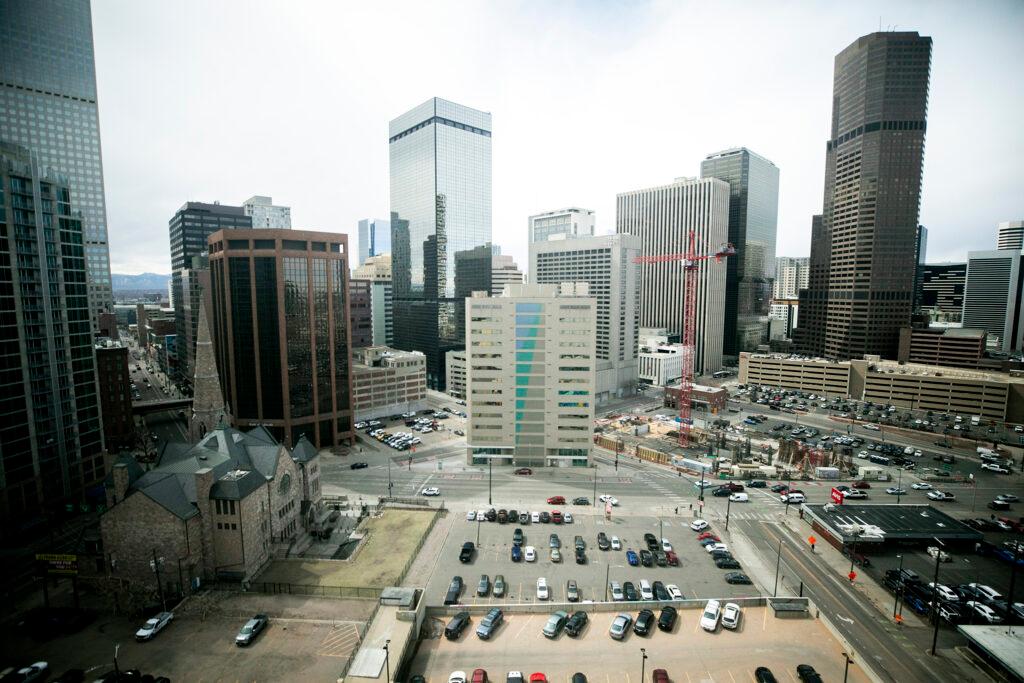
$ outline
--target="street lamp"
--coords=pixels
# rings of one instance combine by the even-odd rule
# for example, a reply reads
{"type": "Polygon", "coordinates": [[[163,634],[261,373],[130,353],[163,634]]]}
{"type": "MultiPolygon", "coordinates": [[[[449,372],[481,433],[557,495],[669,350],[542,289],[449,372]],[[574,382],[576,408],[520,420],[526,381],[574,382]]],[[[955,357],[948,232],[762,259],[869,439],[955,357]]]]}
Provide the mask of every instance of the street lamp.
{"type": "Polygon", "coordinates": [[[779,579],[779,575],[781,560],[782,539],[780,537],[777,556],[777,560],[774,585],[773,592],[773,597],[777,597],[777,590],[779,579]]]}
{"type": "Polygon", "coordinates": [[[389,455],[387,458],[388,488],[388,496],[389,500],[392,496],[392,492],[393,484],[391,477],[391,459],[389,455]]]}
{"type": "Polygon", "coordinates": [[[934,626],[933,641],[931,651],[931,656],[936,656],[936,650],[939,626],[938,606],[939,604],[937,591],[940,565],[944,544],[936,538],[933,538],[938,545],[936,549],[936,560],[932,591],[933,603],[932,615],[934,626]]]}
{"type": "MultiPolygon", "coordinates": [[[[893,618],[896,619],[897,614],[897,610],[899,603],[899,599],[901,594],[901,590],[902,583],[900,583],[895,592],[895,596],[893,614],[893,618]]],[[[900,577],[902,577],[902,573],[904,557],[901,553],[898,557],[900,561],[899,568],[898,572],[900,577]]]]}
{"type": "Polygon", "coordinates": [[[725,524],[725,530],[728,531],[729,526],[729,522],[731,507],[731,503],[733,495],[731,492],[727,501],[727,514],[725,524]]]}
{"type": "Polygon", "coordinates": [[[385,653],[386,659],[386,670],[387,674],[386,681],[391,682],[390,670],[389,653],[389,649],[390,639],[387,639],[383,648],[385,653]]]}
{"type": "Polygon", "coordinates": [[[842,653],[846,661],[845,665],[844,674],[844,683],[847,683],[848,677],[849,666],[852,660],[852,659],[848,653],[844,651],[843,653],[842,653]]]}
{"type": "Polygon", "coordinates": [[[646,659],[648,659],[645,648],[640,649],[642,656],[642,665],[640,681],[642,682],[644,680],[646,659]]]}
{"type": "Polygon", "coordinates": [[[488,502],[490,506],[492,503],[492,484],[493,462],[493,456],[488,456],[489,473],[488,480],[488,502]]]}
{"type": "Polygon", "coordinates": [[[162,582],[160,576],[160,567],[163,565],[164,559],[163,557],[157,557],[155,547],[152,551],[152,559],[150,562],[150,567],[155,573],[157,585],[163,609],[163,611],[166,611],[166,602],[164,594],[162,582]]]}

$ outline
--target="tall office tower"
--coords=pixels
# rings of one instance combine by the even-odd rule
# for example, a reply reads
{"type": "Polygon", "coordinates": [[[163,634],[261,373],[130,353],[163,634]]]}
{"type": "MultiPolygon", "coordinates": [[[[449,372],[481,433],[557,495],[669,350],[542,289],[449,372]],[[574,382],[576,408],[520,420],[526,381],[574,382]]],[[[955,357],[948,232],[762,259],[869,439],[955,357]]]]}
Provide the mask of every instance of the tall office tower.
{"type": "Polygon", "coordinates": [[[395,318],[403,322],[395,328],[395,347],[405,350],[418,350],[426,355],[428,388],[443,390],[446,379],[444,363],[446,351],[464,347],[464,299],[470,292],[491,290],[491,114],[435,97],[391,121],[389,143],[392,269],[395,318]]]}
{"type": "Polygon", "coordinates": [[[916,246],[930,70],[931,39],[912,32],[883,32],[861,37],[835,57],[831,139],[827,142],[823,225],[818,237],[828,240],[829,268],[827,279],[815,281],[813,252],[825,249],[812,241],[812,271],[808,295],[801,298],[799,326],[793,336],[800,352],[840,359],[861,358],[865,353],[896,358],[900,328],[909,325],[913,302],[915,271],[916,246]]]}
{"type": "Polygon", "coordinates": [[[773,286],[773,299],[783,299],[798,298],[800,289],[806,289],[808,285],[809,273],[809,257],[776,257],[776,274],[773,286]]]}
{"type": "Polygon", "coordinates": [[[198,321],[198,302],[203,295],[202,286],[204,276],[201,272],[205,262],[193,260],[207,253],[207,239],[210,234],[222,229],[252,228],[252,219],[242,207],[228,206],[218,203],[186,202],[175,214],[169,222],[169,234],[172,269],[171,284],[174,302],[183,302],[174,309],[176,337],[179,341],[178,350],[179,387],[187,394],[192,394],[196,332],[198,321]],[[189,286],[189,306],[183,304],[186,298],[184,289],[189,286]]]}
{"type": "Polygon", "coordinates": [[[812,215],[810,254],[808,261],[808,281],[806,287],[798,291],[799,322],[792,329],[794,348],[801,353],[812,355],[821,355],[825,342],[824,337],[831,255],[831,237],[826,228],[822,215],[812,215]]]}
{"type": "Polygon", "coordinates": [[[468,396],[467,457],[468,463],[526,466],[588,466],[592,443],[592,426],[594,417],[596,304],[585,283],[563,283],[559,285],[509,285],[501,297],[489,297],[487,290],[476,292],[466,300],[467,377],[466,382],[468,396]]]}
{"type": "Polygon", "coordinates": [[[358,348],[373,346],[372,285],[371,281],[352,277],[349,281],[350,333],[352,348],[358,348]]]}
{"type": "Polygon", "coordinates": [[[578,208],[567,208],[534,215],[528,218],[529,242],[533,243],[553,239],[562,239],[593,236],[595,228],[595,214],[593,210],[578,208]]]}
{"type": "Polygon", "coordinates": [[[358,234],[359,248],[357,265],[361,266],[371,257],[389,254],[391,250],[391,226],[390,221],[382,219],[363,219],[358,222],[358,234]]]}
{"type": "Polygon", "coordinates": [[[0,142],[0,321],[0,475],[0,536],[5,535],[8,520],[24,521],[51,514],[66,503],[85,502],[86,491],[104,478],[103,441],[88,293],[84,215],[73,207],[71,179],[42,169],[35,156],[24,147],[0,142]]]}
{"type": "MultiPolygon", "coordinates": [[[[698,252],[714,252],[728,241],[730,184],[715,178],[691,179],[681,178],[668,185],[617,194],[616,232],[639,236],[642,241],[642,256],[655,256],[686,253],[691,229],[695,234],[695,244],[698,252]]],[[[694,369],[696,374],[718,371],[722,365],[726,278],[726,266],[711,259],[699,262],[695,341],[694,369]]],[[[684,285],[682,260],[640,264],[640,327],[667,329],[670,338],[677,341],[682,338],[684,285]]]]}
{"type": "Polygon", "coordinates": [[[927,243],[928,230],[923,226],[919,224],[917,231],[915,249],[916,256],[915,261],[915,271],[913,295],[913,311],[917,312],[921,307],[920,295],[924,270],[926,265],[927,243]]]}
{"type": "Polygon", "coordinates": [[[198,328],[190,322],[198,320],[200,307],[209,291],[209,260],[206,252],[192,257],[190,265],[180,271],[180,284],[181,300],[174,307],[176,340],[180,351],[176,350],[175,366],[178,372],[169,378],[179,386],[184,385],[193,390],[193,377],[195,373],[195,359],[198,328]],[[179,331],[177,326],[179,318],[187,322],[179,331]]]}
{"type": "Polygon", "coordinates": [[[985,330],[988,334],[990,344],[995,343],[1001,352],[1022,351],[1024,338],[1024,322],[1019,310],[1024,298],[1024,267],[1022,261],[1024,250],[1001,250],[968,252],[963,302],[962,327],[985,330]]]}
{"type": "Polygon", "coordinates": [[[920,290],[918,294],[922,310],[929,312],[936,319],[947,322],[960,322],[962,314],[967,263],[940,263],[938,264],[926,264],[923,269],[920,290]]]}
{"type": "Polygon", "coordinates": [[[736,148],[708,155],[701,163],[701,176],[722,179],[730,184],[728,241],[734,245],[736,254],[727,260],[726,303],[723,354],[736,357],[740,351],[752,351],[768,340],[768,317],[772,291],[772,281],[775,276],[775,250],[777,229],[779,170],[772,162],[745,148],[736,148]]]}
{"type": "Polygon", "coordinates": [[[41,168],[53,169],[67,178],[73,207],[82,213],[85,260],[93,333],[98,331],[98,313],[114,311],[111,282],[90,4],[89,0],[6,0],[0,3],[0,113],[0,140],[24,146],[36,155],[41,168]]]}
{"type": "Polygon", "coordinates": [[[251,224],[254,229],[291,229],[291,207],[273,205],[272,197],[256,195],[242,203],[243,212],[251,218],[251,224]]]}
{"type": "Polygon", "coordinates": [[[639,265],[634,261],[641,254],[642,242],[638,236],[626,234],[607,235],[534,242],[529,245],[531,284],[559,284],[565,282],[587,282],[590,296],[596,299],[596,375],[595,398],[598,403],[637,393],[640,298],[639,265]]]}
{"type": "Polygon", "coordinates": [[[1024,221],[1008,221],[1004,222],[1000,222],[997,227],[998,231],[997,246],[998,249],[1024,249],[1024,221]]]}
{"type": "Polygon", "coordinates": [[[376,346],[391,346],[393,342],[393,297],[391,271],[391,257],[390,252],[376,256],[368,257],[365,262],[354,270],[352,275],[353,279],[366,280],[370,282],[370,300],[372,324],[372,344],[376,346]]]}
{"type": "Polygon", "coordinates": [[[352,388],[348,290],[348,247],[346,234],[290,230],[220,230],[208,237],[212,298],[211,331],[225,398],[235,428],[264,425],[275,438],[293,447],[303,435],[320,449],[352,440],[352,388]]]}
{"type": "Polygon", "coordinates": [[[492,275],[491,296],[500,296],[506,284],[523,284],[524,280],[523,274],[519,269],[512,256],[499,254],[492,254],[492,275]]]}

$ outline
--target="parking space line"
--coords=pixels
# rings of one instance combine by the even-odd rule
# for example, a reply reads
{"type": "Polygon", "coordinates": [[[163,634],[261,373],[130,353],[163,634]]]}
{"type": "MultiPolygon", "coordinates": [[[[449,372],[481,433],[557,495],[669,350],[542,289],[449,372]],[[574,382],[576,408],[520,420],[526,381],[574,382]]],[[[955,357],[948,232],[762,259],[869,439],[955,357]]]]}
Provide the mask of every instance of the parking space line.
{"type": "Polygon", "coordinates": [[[767,618],[768,610],[766,609],[762,611],[764,615],[763,620],[763,624],[762,631],[766,630],[767,618]]]}
{"type": "Polygon", "coordinates": [[[736,683],[736,680],[731,671],[727,671],[733,683],[736,683]]]}

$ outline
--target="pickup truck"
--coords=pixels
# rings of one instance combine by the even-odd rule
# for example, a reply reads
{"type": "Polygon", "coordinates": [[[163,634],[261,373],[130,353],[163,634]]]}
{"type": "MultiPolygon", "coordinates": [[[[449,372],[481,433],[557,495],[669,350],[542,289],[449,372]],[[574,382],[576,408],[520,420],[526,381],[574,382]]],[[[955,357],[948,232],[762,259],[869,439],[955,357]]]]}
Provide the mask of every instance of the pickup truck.
{"type": "Polygon", "coordinates": [[[471,541],[466,541],[462,547],[459,556],[460,563],[467,563],[471,562],[475,551],[475,544],[471,541]]]}

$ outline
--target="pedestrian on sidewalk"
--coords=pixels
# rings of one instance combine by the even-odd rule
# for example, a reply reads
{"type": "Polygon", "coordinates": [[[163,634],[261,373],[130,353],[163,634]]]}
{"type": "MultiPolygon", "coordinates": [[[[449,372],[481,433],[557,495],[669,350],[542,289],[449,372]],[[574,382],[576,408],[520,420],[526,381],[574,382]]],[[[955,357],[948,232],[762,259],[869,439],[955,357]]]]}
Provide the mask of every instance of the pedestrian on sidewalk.
{"type": "Polygon", "coordinates": [[[678,507],[679,506],[675,507],[675,514],[678,515],[678,507]]]}

